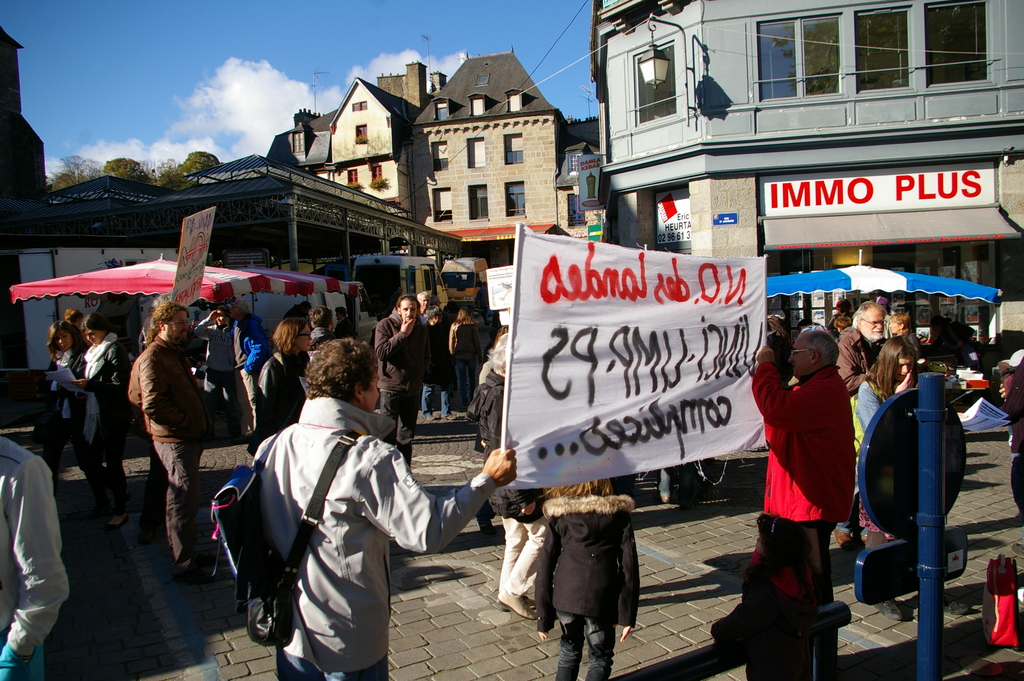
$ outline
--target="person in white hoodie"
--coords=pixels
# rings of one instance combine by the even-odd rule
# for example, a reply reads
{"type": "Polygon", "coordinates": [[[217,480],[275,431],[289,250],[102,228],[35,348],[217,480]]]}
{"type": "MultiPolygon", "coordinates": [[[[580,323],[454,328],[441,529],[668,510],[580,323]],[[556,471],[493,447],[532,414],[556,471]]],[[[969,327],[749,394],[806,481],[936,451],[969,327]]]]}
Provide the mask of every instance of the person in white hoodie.
{"type": "Polygon", "coordinates": [[[437,552],[455,538],[492,492],[515,479],[515,459],[513,450],[495,450],[486,460],[481,474],[443,498],[435,498],[417,483],[399,449],[381,440],[395,427],[391,418],[372,412],[378,396],[376,358],[367,344],[347,338],[325,344],[307,366],[307,397],[298,422],[265,441],[255,456],[263,465],[261,476],[261,508],[266,538],[281,555],[287,555],[326,460],[340,437],[354,430],[359,436],[342,461],[327,494],[324,509],[301,562],[293,604],[293,632],[287,645],[277,650],[277,670],[281,681],[326,679],[328,674],[351,674],[364,681],[387,681],[390,582],[389,555],[390,539],[411,552],[437,552]]]}
{"type": "Polygon", "coordinates": [[[59,608],[69,595],[68,578],[60,556],[62,544],[50,471],[44,460],[7,439],[0,437],[0,562],[0,627],[5,641],[0,656],[0,678],[44,680],[43,643],[57,619],[59,608]]]}

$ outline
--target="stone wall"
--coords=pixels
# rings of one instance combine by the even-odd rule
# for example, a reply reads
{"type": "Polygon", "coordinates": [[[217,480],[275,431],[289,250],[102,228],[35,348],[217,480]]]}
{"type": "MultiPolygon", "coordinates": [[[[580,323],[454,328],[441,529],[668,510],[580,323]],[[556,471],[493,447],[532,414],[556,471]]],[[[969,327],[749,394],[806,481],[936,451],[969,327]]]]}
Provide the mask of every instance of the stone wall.
{"type": "MultiPolygon", "coordinates": [[[[1024,266],[1024,241],[1016,239],[997,242],[1000,258],[1000,287],[1003,292],[1003,302],[1001,306],[1002,332],[1002,351],[1006,357],[1015,350],[1024,347],[1024,266]]],[[[1024,226],[1024,158],[1009,157],[1009,163],[1003,162],[997,167],[998,175],[999,202],[1007,217],[1019,228],[1024,226]]]]}
{"type": "Polygon", "coordinates": [[[757,182],[755,177],[739,177],[741,178],[695,180],[689,183],[692,233],[691,254],[709,257],[749,257],[758,255],[757,218],[757,182]],[[716,226],[712,224],[714,213],[738,213],[738,224],[730,226],[716,226]]]}
{"type": "Polygon", "coordinates": [[[475,227],[495,227],[524,222],[531,224],[558,224],[558,208],[553,180],[557,169],[556,136],[557,124],[554,115],[531,115],[520,117],[485,120],[458,120],[425,126],[414,133],[413,172],[415,189],[416,220],[432,227],[445,230],[475,227]],[[526,216],[506,216],[505,184],[520,181],[525,183],[526,216]],[[451,189],[453,220],[434,223],[432,207],[433,189],[451,189]],[[488,218],[469,220],[469,186],[487,185],[488,218]],[[506,165],[504,146],[505,135],[523,134],[523,163],[506,165]],[[484,138],[485,163],[483,167],[468,168],[467,139],[484,138]],[[448,168],[434,172],[431,144],[440,141],[447,142],[448,168]]]}

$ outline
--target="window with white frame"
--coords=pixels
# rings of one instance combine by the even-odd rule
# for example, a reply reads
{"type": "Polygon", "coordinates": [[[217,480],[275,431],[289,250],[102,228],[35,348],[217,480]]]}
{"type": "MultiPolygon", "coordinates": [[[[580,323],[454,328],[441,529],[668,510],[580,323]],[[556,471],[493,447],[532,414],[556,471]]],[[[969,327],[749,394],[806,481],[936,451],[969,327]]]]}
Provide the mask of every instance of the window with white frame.
{"type": "Polygon", "coordinates": [[[485,112],[485,101],[483,96],[474,96],[470,98],[470,111],[471,115],[476,116],[483,115],[485,112]]]}
{"type": "Polygon", "coordinates": [[[434,222],[452,221],[452,214],[451,191],[448,187],[443,189],[433,189],[434,209],[434,222]]]}
{"type": "Polygon", "coordinates": [[[568,169],[570,174],[578,174],[579,170],[580,158],[580,154],[570,154],[568,157],[568,169]]]}
{"type": "Polygon", "coordinates": [[[514,92],[509,94],[508,101],[508,108],[509,112],[519,112],[522,108],[522,98],[523,96],[521,92],[514,92]]]}
{"type": "Polygon", "coordinates": [[[525,203],[525,184],[522,182],[515,182],[505,184],[506,204],[506,217],[523,216],[526,214],[525,203]]]}
{"type": "Polygon", "coordinates": [[[431,143],[431,151],[433,162],[433,171],[439,171],[447,170],[449,165],[447,142],[443,140],[431,143]]]}
{"type": "Polygon", "coordinates": [[[470,168],[481,168],[486,167],[485,144],[484,138],[472,138],[467,140],[467,166],[470,168]]]}
{"type": "Polygon", "coordinates": [[[489,217],[487,198],[487,185],[476,185],[469,187],[469,215],[470,219],[484,219],[489,217]]]}
{"type": "Polygon", "coordinates": [[[839,17],[821,17],[764,23],[758,25],[759,91],[761,100],[790,97],[835,94],[839,92],[839,17]]]}
{"type": "Polygon", "coordinates": [[[663,82],[653,85],[644,80],[639,67],[639,58],[634,66],[637,84],[637,106],[638,124],[642,124],[656,120],[663,117],[675,115],[677,111],[675,74],[676,68],[673,47],[668,46],[660,48],[669,61],[666,78],[663,82]]]}
{"type": "Polygon", "coordinates": [[[520,164],[524,162],[523,134],[511,134],[504,136],[505,165],[520,164]]]}
{"type": "Polygon", "coordinates": [[[449,114],[448,101],[436,101],[435,104],[435,119],[439,121],[447,119],[449,114]]]}

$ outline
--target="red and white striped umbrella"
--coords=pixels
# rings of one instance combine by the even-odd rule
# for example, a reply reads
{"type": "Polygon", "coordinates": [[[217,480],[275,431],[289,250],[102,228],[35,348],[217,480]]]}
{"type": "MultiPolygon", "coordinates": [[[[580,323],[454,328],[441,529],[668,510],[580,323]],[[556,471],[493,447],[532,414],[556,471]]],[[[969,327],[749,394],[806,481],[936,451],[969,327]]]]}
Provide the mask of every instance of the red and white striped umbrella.
{"type": "MultiPolygon", "coordinates": [[[[155,260],[130,266],[119,267],[14,285],[10,288],[12,301],[48,298],[68,295],[93,296],[108,294],[143,295],[155,295],[170,292],[173,287],[177,262],[165,260],[155,260]]],[[[272,281],[259,273],[211,267],[206,266],[199,298],[216,303],[253,292],[272,291],[272,281]]]]}
{"type": "Polygon", "coordinates": [[[252,267],[247,267],[238,270],[264,276],[270,281],[272,293],[288,295],[297,295],[306,296],[319,292],[341,292],[356,295],[342,289],[343,283],[332,277],[294,271],[252,267]]]}

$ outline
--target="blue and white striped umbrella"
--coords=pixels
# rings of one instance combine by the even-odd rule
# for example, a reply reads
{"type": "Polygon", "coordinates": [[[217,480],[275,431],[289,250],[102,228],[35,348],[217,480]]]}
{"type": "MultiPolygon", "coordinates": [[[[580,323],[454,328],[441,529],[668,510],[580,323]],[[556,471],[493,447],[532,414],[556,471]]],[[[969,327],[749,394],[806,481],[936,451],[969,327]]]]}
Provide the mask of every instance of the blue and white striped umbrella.
{"type": "Polygon", "coordinates": [[[993,303],[1001,303],[1001,295],[998,289],[958,279],[873,268],[869,266],[858,265],[839,269],[771,277],[767,278],[767,296],[839,290],[868,292],[878,290],[886,292],[896,291],[921,292],[949,297],[958,296],[970,299],[978,299],[993,303]]]}

